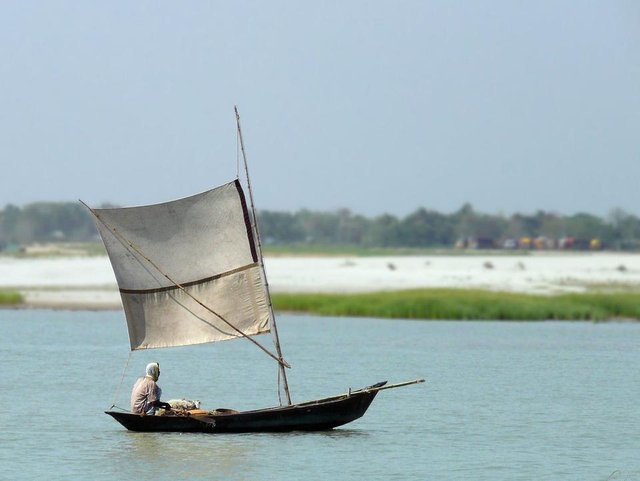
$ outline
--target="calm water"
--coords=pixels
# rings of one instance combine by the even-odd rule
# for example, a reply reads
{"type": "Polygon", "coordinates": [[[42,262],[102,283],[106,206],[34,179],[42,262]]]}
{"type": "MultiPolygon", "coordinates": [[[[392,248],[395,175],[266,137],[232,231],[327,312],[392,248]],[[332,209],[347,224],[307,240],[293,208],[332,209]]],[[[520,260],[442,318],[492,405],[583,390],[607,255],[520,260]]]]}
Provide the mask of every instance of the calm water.
{"type": "MultiPolygon", "coordinates": [[[[128,432],[101,411],[111,406],[129,355],[126,331],[120,312],[9,311],[0,311],[0,479],[237,480],[425,480],[430,479],[507,480],[640,480],[640,324],[449,322],[422,322],[280,316],[279,323],[285,356],[294,367],[289,378],[295,402],[336,394],[383,380],[397,382],[426,376],[428,383],[381,392],[363,418],[341,429],[323,433],[217,435],[197,434],[144,434],[128,432]]],[[[162,367],[161,383],[165,398],[186,397],[202,400],[203,407],[258,408],[277,404],[276,369],[272,361],[248,342],[242,340],[192,348],[133,353],[117,403],[126,407],[130,386],[149,360],[158,360],[162,367]]]]}

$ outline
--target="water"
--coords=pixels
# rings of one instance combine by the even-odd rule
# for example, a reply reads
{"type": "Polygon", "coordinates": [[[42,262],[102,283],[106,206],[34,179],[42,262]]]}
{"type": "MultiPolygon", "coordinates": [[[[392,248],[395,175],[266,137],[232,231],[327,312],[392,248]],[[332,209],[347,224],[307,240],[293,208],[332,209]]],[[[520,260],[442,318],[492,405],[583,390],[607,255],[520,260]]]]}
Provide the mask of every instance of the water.
{"type": "MultiPolygon", "coordinates": [[[[363,418],[333,432],[313,433],[216,435],[130,433],[101,412],[112,404],[128,356],[126,327],[119,312],[0,311],[0,480],[60,479],[125,480],[401,480],[453,479],[460,480],[608,480],[640,480],[640,392],[639,355],[640,324],[464,322],[424,322],[280,316],[279,323],[285,356],[292,365],[290,383],[295,402],[324,397],[385,380],[397,382],[426,376],[428,383],[381,392],[363,418]]],[[[151,359],[161,362],[164,398],[189,397],[203,401],[203,407],[258,408],[277,404],[276,369],[271,359],[243,340],[191,348],[134,352],[117,403],[126,407],[131,384],[151,359]]]]}

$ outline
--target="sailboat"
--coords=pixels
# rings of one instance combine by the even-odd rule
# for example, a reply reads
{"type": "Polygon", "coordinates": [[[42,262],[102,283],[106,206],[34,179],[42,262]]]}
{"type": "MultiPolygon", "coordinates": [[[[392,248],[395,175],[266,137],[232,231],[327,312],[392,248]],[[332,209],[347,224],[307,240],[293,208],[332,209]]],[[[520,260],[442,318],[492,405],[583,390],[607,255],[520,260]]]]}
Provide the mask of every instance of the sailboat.
{"type": "Polygon", "coordinates": [[[383,390],[423,382],[422,379],[389,385],[386,381],[331,397],[299,403],[292,402],[286,372],[290,365],[283,357],[265,269],[238,110],[235,108],[238,138],[244,161],[249,204],[239,179],[189,197],[159,204],[125,208],[90,209],[107,251],[118,284],[128,329],[131,350],[174,347],[241,339],[252,342],[278,363],[279,406],[249,411],[217,410],[172,410],[160,415],[141,415],[117,409],[115,404],[105,412],[129,430],[149,432],[268,432],[329,430],[362,417],[377,394],[383,390]],[[273,335],[275,354],[258,342],[254,337],[269,332],[273,335]]]}

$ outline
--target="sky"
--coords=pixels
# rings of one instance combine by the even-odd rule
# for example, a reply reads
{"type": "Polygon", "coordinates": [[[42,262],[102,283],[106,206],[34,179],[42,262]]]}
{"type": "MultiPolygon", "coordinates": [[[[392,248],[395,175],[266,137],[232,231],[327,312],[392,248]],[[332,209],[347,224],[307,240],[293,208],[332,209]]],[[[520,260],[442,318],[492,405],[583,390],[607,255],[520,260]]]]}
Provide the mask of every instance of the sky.
{"type": "Polygon", "coordinates": [[[237,176],[237,140],[233,107],[238,104],[257,209],[282,211],[347,209],[366,216],[410,214],[420,207],[449,214],[468,202],[478,211],[492,214],[531,213],[542,210],[568,215],[583,211],[604,217],[615,207],[640,216],[640,3],[633,1],[384,1],[117,1],[34,1],[0,2],[0,208],[9,203],[21,206],[37,201],[84,201],[93,206],[108,202],[120,205],[150,204],[187,196],[232,180],[237,176]]]}

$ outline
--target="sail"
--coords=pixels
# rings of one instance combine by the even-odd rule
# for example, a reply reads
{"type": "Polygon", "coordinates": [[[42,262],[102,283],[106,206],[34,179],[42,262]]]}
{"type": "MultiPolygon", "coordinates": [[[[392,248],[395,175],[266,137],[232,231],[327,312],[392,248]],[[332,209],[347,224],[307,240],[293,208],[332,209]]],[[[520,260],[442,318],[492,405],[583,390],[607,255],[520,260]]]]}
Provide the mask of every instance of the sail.
{"type": "Polygon", "coordinates": [[[96,223],[106,248],[119,286],[128,326],[131,350],[187,345],[225,340],[241,336],[229,324],[249,336],[266,332],[270,330],[269,300],[262,269],[259,265],[255,242],[243,191],[237,180],[206,192],[172,202],[132,208],[95,209],[96,223]]]}

